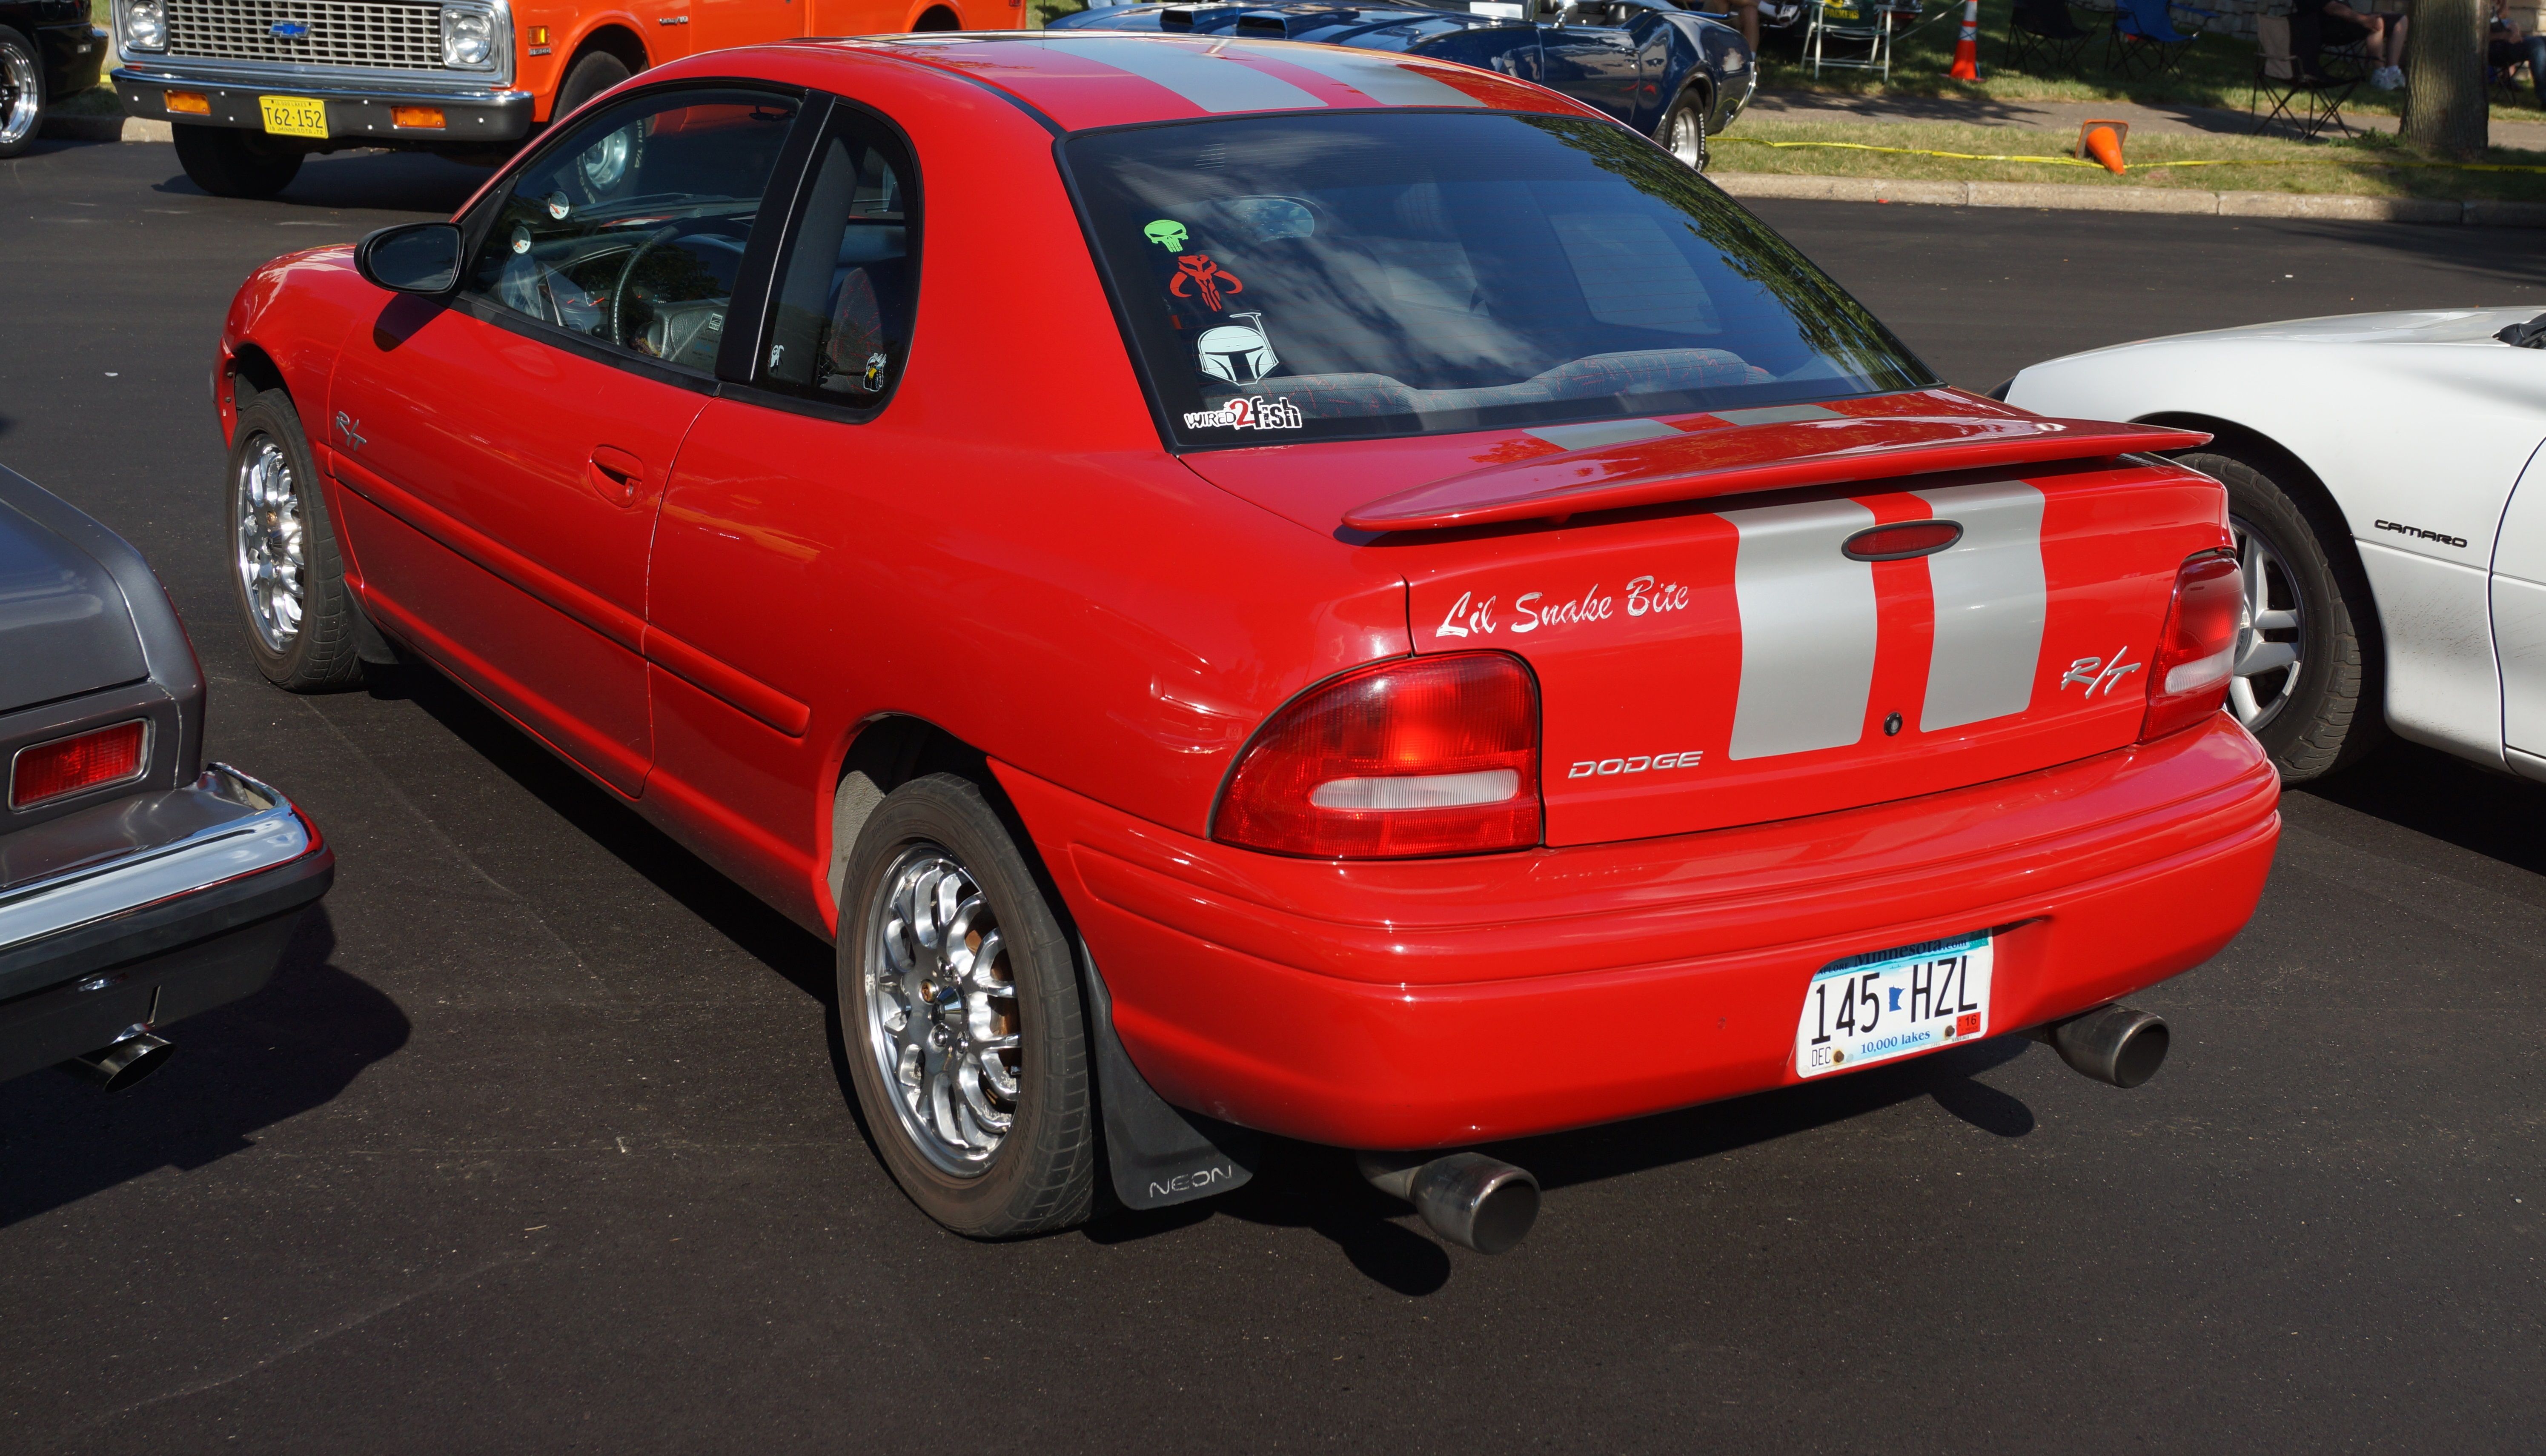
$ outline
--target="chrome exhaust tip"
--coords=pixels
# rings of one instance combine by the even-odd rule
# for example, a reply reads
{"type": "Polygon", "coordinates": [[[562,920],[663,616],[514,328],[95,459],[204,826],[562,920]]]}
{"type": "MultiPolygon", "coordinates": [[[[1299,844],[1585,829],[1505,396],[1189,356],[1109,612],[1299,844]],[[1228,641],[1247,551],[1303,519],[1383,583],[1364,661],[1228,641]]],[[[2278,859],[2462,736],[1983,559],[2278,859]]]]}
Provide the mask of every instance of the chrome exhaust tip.
{"type": "Polygon", "coordinates": [[[1526,1169],[1472,1152],[1438,1156],[1363,1152],[1356,1156],[1359,1170],[1374,1187],[1412,1204],[1428,1227],[1440,1238],[1483,1254],[1501,1254],[1520,1244],[1534,1224],[1541,1203],[1538,1181],[1526,1169]]]}
{"type": "Polygon", "coordinates": [[[2157,1015],[2112,1002],[2032,1030],[2027,1034],[2052,1046],[2072,1069],[2093,1079],[2121,1088],[2136,1087],[2150,1080],[2162,1067],[2169,1050],[2170,1034],[2164,1021],[2157,1015]]]}
{"type": "Polygon", "coordinates": [[[174,1044],[136,1027],[121,1039],[102,1049],[58,1063],[59,1069],[112,1092],[127,1090],[160,1070],[174,1054],[174,1044]]]}

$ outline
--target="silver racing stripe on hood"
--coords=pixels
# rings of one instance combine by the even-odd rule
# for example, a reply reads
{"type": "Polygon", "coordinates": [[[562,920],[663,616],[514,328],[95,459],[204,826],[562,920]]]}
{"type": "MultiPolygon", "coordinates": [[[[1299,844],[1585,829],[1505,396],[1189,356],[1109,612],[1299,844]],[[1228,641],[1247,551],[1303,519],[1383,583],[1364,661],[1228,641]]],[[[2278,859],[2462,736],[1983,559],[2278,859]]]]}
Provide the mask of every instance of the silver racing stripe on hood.
{"type": "Polygon", "coordinates": [[[1739,533],[1735,584],[1741,636],[1740,680],[1728,757],[1740,760],[1854,744],[1862,737],[1877,649],[1878,614],[1871,564],[1846,557],[1841,549],[1847,538],[1877,523],[1873,510],[1852,500],[1831,500],[1722,512],[1739,533]]]}
{"type": "Polygon", "coordinates": [[[2045,499],[2039,488],[2016,480],[1935,488],[1913,492],[1940,518],[1961,523],[1963,535],[1953,548],[1925,558],[1931,588],[1935,631],[1919,728],[1931,732],[2024,712],[2030,707],[2047,611],[2047,590],[2040,544],[2045,499]]]}

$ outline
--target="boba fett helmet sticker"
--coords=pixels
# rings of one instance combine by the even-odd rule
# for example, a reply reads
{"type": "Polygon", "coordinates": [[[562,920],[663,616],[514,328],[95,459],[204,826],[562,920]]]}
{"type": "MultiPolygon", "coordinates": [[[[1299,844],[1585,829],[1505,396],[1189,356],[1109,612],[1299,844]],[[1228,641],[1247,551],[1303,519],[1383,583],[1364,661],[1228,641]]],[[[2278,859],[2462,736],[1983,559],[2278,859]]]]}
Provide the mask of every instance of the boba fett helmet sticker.
{"type": "Polygon", "coordinates": [[[1240,386],[1252,386],[1279,366],[1278,357],[1264,329],[1261,312],[1229,313],[1230,322],[1205,330],[1197,341],[1197,368],[1201,374],[1240,386]]]}

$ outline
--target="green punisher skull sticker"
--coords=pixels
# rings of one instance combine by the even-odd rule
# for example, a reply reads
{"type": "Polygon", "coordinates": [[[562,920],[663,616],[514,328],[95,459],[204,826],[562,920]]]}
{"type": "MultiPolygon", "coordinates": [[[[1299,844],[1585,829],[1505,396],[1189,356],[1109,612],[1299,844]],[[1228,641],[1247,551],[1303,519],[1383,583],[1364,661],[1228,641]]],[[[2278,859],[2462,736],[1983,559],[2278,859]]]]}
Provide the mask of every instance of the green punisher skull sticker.
{"type": "Polygon", "coordinates": [[[1189,235],[1186,225],[1173,219],[1161,218],[1148,223],[1143,231],[1148,240],[1172,251],[1182,250],[1189,235]]]}

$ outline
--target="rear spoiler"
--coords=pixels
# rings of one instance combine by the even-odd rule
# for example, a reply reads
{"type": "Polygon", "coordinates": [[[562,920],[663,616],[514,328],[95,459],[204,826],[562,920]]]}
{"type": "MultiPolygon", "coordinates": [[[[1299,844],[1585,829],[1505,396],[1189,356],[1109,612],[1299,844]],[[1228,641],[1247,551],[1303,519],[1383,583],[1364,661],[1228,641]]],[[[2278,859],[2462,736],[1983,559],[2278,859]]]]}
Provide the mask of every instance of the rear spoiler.
{"type": "Polygon", "coordinates": [[[1838,484],[1959,470],[1992,469],[2192,449],[2209,442],[2209,434],[2180,429],[1974,411],[1845,416],[1708,428],[1657,438],[1588,448],[1464,472],[1365,503],[1344,514],[1347,527],[1370,532],[1412,531],[1540,519],[1778,489],[1838,484]]]}

